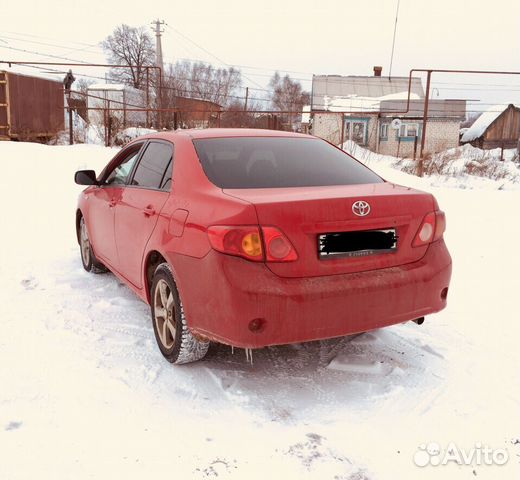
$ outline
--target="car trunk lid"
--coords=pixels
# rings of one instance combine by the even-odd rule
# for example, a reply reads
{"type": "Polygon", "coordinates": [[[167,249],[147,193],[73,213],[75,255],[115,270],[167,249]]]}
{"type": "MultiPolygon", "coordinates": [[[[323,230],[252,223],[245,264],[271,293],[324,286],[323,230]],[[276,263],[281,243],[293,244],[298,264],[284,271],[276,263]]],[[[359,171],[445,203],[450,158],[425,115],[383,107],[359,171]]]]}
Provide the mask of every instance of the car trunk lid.
{"type": "MultiPolygon", "coordinates": [[[[252,203],[255,207],[260,225],[278,227],[288,238],[296,250],[299,259],[291,262],[267,262],[267,266],[276,274],[283,277],[308,277],[361,272],[411,263],[423,257],[428,246],[412,247],[412,242],[426,214],[435,209],[433,195],[385,182],[376,184],[360,185],[281,188],[273,189],[226,189],[224,193],[252,203]],[[337,237],[344,232],[350,232],[341,239],[360,244],[351,253],[329,255],[323,253],[323,243],[326,238],[337,237]],[[394,248],[363,248],[363,242],[378,235],[391,235],[395,232],[397,239],[394,248]],[[353,205],[359,201],[368,203],[370,210],[365,216],[357,216],[353,210],[353,205]],[[361,234],[353,232],[371,232],[361,234]],[[320,256],[320,239],[322,247],[320,256]]],[[[373,241],[366,245],[373,247],[373,241]]],[[[376,244],[382,247],[390,246],[376,244]]]]}

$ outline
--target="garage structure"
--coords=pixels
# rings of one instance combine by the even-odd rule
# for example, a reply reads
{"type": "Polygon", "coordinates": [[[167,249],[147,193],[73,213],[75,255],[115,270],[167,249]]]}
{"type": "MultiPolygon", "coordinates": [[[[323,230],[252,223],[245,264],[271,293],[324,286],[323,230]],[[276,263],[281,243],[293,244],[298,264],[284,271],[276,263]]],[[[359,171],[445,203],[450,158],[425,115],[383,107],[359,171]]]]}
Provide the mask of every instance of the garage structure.
{"type": "Polygon", "coordinates": [[[63,86],[62,82],[40,77],[0,70],[0,140],[33,140],[46,141],[65,128],[64,99],[63,86]]]}

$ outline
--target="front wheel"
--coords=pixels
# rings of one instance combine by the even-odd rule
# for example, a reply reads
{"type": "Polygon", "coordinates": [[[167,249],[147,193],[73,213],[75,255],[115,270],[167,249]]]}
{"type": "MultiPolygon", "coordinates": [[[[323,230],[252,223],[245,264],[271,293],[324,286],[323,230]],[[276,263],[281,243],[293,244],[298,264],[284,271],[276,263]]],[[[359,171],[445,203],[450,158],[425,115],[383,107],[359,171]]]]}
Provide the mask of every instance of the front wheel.
{"type": "Polygon", "coordinates": [[[207,353],[209,346],[209,342],[203,342],[196,339],[188,328],[182,303],[174,281],[172,271],[167,263],[162,263],[157,268],[154,275],[151,291],[151,310],[154,332],[160,351],[167,360],[175,364],[181,364],[193,362],[202,359],[207,353]]]}
{"type": "Polygon", "coordinates": [[[91,244],[89,238],[87,229],[86,224],[83,217],[81,217],[80,224],[79,238],[81,258],[84,269],[88,272],[97,273],[102,273],[107,272],[107,268],[100,262],[98,261],[93,252],[91,244]]]}

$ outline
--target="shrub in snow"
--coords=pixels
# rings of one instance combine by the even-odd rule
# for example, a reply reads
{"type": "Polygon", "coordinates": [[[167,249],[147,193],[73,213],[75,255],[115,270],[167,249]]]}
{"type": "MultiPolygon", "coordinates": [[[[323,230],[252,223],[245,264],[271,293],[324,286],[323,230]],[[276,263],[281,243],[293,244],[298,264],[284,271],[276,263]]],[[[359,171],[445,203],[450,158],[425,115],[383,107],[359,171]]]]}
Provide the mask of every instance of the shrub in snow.
{"type": "MultiPolygon", "coordinates": [[[[520,184],[520,167],[516,162],[518,158],[516,149],[503,150],[499,148],[490,150],[483,150],[466,144],[460,147],[452,148],[433,155],[426,155],[423,162],[423,175],[429,177],[441,177],[446,180],[453,179],[460,181],[461,185],[471,178],[489,179],[501,182],[500,189],[504,183],[520,184]]],[[[418,160],[399,158],[375,153],[360,146],[351,141],[347,141],[342,145],[342,149],[369,166],[378,163],[385,163],[406,173],[413,175],[418,175],[418,160]]]]}

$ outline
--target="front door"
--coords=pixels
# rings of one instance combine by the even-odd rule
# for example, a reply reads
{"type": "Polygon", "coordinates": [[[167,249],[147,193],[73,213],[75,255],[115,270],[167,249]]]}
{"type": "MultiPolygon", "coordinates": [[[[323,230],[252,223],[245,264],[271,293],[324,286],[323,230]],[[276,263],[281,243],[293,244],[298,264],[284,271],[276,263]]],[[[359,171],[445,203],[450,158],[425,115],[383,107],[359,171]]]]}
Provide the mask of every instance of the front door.
{"type": "Polygon", "coordinates": [[[126,279],[139,288],[143,287],[142,274],[142,263],[146,246],[156,224],[163,206],[168,198],[171,184],[171,177],[173,157],[173,145],[168,142],[152,140],[147,144],[133,175],[117,204],[115,208],[115,232],[118,255],[118,264],[117,268],[126,279]]]}
{"type": "Polygon", "coordinates": [[[138,157],[139,151],[143,144],[132,145],[118,154],[112,161],[107,169],[103,174],[99,187],[95,188],[89,198],[89,209],[87,226],[91,243],[95,254],[98,258],[112,266],[116,266],[118,259],[115,238],[114,222],[115,218],[115,207],[120,200],[125,189],[125,184],[138,157]]]}

